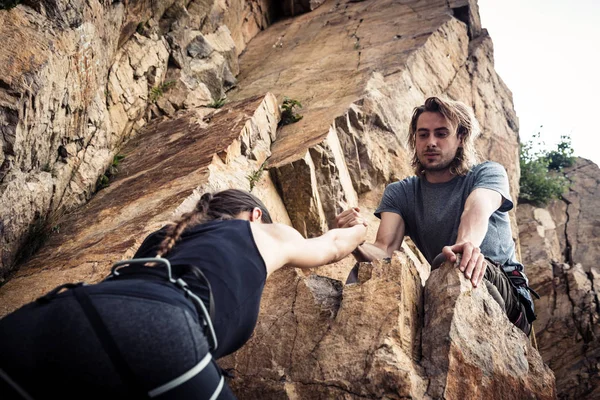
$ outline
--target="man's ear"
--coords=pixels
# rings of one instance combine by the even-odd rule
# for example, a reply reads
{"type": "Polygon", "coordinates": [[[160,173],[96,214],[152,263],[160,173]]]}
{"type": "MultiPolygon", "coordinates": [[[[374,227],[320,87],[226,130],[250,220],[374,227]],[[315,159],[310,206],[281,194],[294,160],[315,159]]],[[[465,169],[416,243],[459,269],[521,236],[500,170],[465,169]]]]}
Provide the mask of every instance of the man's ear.
{"type": "Polygon", "coordinates": [[[254,207],[250,214],[250,221],[252,222],[257,221],[261,221],[263,212],[262,211],[259,207],[254,207]]]}
{"type": "Polygon", "coordinates": [[[457,131],[457,136],[459,140],[459,147],[463,147],[464,143],[464,132],[461,131],[463,130],[459,127],[457,131]]]}

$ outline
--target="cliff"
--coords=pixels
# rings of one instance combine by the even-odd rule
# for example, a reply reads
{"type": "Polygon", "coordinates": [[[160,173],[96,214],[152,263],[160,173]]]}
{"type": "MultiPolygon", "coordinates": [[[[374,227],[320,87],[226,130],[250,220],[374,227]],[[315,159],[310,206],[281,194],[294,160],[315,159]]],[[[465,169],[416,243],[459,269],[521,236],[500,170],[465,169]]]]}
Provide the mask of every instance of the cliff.
{"type": "MultiPolygon", "coordinates": [[[[0,30],[8,45],[0,54],[0,63],[7,72],[0,82],[1,178],[2,275],[11,277],[0,289],[0,314],[5,314],[62,283],[72,281],[98,282],[108,273],[112,262],[130,257],[146,235],[190,208],[201,193],[231,187],[250,189],[265,201],[277,221],[288,223],[309,237],[326,231],[336,213],[348,206],[359,205],[367,215],[374,210],[386,183],[411,175],[405,135],[412,108],[431,95],[442,94],[471,104],[483,129],[476,145],[484,157],[502,163],[508,170],[513,198],[518,192],[518,125],[510,92],[493,69],[492,40],[481,26],[475,1],[287,1],[282,4],[265,0],[126,2],[29,0],[0,14],[0,30]],[[280,127],[280,104],[285,96],[302,103],[300,122],[280,127]],[[45,244],[34,253],[34,238],[45,244]],[[276,15],[292,15],[273,24],[276,15]]],[[[230,382],[241,398],[272,397],[280,398],[381,397],[459,398],[464,396],[554,398],[554,377],[522,334],[509,324],[484,289],[473,290],[451,267],[432,273],[409,241],[391,264],[379,263],[364,267],[362,284],[341,288],[352,261],[319,268],[312,277],[295,270],[283,271],[268,281],[255,336],[246,347],[226,361],[239,377],[230,382]]],[[[513,213],[515,240],[518,231],[513,213]]]]}
{"type": "Polygon", "coordinates": [[[274,274],[261,306],[261,321],[249,343],[221,363],[234,377],[230,382],[241,399],[315,399],[348,398],[385,399],[406,398],[431,399],[495,398],[510,399],[537,398],[555,398],[553,375],[524,335],[507,321],[500,308],[485,290],[474,290],[454,266],[447,264],[433,272],[423,286],[427,268],[415,263],[404,253],[397,252],[390,262],[378,262],[361,265],[358,284],[344,286],[338,281],[315,275],[304,276],[293,269],[274,274]]]}
{"type": "Polygon", "coordinates": [[[540,352],[545,360],[555,373],[559,398],[578,399],[591,399],[600,397],[600,330],[599,326],[600,314],[599,298],[600,292],[600,271],[597,261],[600,256],[600,212],[596,204],[599,194],[599,183],[600,171],[597,165],[588,160],[579,158],[573,166],[565,169],[564,173],[570,182],[569,189],[562,199],[554,201],[544,208],[538,208],[527,204],[519,205],[518,215],[523,262],[529,271],[530,284],[543,297],[536,302],[538,318],[534,325],[540,352]]]}

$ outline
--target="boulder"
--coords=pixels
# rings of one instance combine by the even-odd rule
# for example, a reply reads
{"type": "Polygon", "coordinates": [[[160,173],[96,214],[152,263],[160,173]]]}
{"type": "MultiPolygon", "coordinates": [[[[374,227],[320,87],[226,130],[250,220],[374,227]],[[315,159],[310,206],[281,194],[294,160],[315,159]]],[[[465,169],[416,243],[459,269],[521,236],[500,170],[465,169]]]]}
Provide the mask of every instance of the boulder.
{"type": "Polygon", "coordinates": [[[469,398],[556,399],[553,374],[522,332],[512,325],[484,286],[474,289],[451,262],[433,272],[423,288],[420,272],[404,252],[396,252],[390,261],[379,261],[359,266],[359,283],[344,286],[340,281],[316,275],[305,275],[294,269],[280,270],[270,278],[265,289],[259,321],[252,338],[244,348],[222,360],[220,364],[235,376],[229,382],[239,399],[262,398],[266,399],[391,398],[456,399],[469,398]]]}

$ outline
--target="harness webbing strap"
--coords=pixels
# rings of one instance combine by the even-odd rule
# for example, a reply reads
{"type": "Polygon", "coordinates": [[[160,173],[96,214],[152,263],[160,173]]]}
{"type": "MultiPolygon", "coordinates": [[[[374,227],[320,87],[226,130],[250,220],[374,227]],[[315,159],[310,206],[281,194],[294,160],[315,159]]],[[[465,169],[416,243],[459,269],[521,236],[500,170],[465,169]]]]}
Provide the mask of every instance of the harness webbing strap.
{"type": "Polygon", "coordinates": [[[130,395],[134,398],[142,398],[147,399],[148,397],[143,387],[127,363],[112,336],[108,330],[92,301],[84,286],[79,286],[72,289],[76,299],[81,306],[86,316],[90,322],[100,342],[113,364],[124,383],[129,386],[130,395]]]}
{"type": "MultiPolygon", "coordinates": [[[[22,399],[27,400],[33,400],[33,398],[20,386],[12,379],[10,377],[4,370],[0,368],[0,384],[3,380],[8,386],[8,387],[18,394],[22,399]]],[[[0,392],[6,395],[10,394],[6,390],[1,384],[0,386],[0,392]]]]}
{"type": "Polygon", "coordinates": [[[192,272],[202,278],[208,288],[209,302],[209,314],[211,321],[215,321],[215,312],[214,299],[212,289],[210,282],[200,268],[199,268],[195,266],[189,266],[192,270],[192,272]]]}
{"type": "Polygon", "coordinates": [[[209,400],[216,400],[221,392],[223,388],[224,384],[224,378],[225,377],[221,376],[219,383],[215,391],[209,400]]]}
{"type": "Polygon", "coordinates": [[[207,353],[205,357],[195,366],[191,369],[180,376],[148,392],[150,397],[156,397],[186,382],[195,376],[203,371],[210,362],[212,358],[211,354],[207,353]]]}

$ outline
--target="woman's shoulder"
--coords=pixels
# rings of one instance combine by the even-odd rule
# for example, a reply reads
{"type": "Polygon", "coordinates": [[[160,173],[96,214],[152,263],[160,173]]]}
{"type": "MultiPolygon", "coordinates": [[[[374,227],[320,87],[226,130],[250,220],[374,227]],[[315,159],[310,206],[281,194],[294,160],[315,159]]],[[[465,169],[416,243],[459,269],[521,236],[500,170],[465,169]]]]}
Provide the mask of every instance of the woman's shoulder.
{"type": "Polygon", "coordinates": [[[282,223],[258,224],[254,224],[250,223],[250,226],[254,234],[255,230],[257,233],[270,236],[272,240],[284,242],[290,240],[302,238],[302,236],[297,230],[290,226],[282,223]]]}

